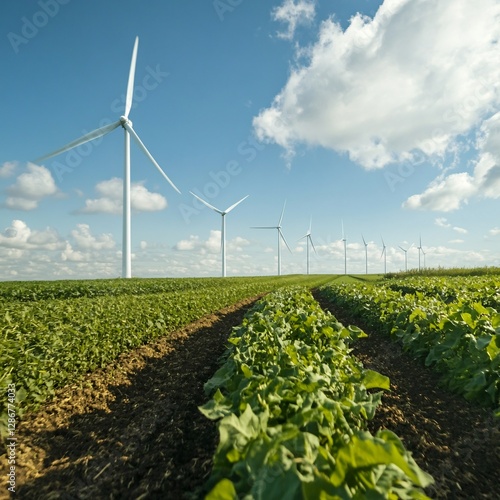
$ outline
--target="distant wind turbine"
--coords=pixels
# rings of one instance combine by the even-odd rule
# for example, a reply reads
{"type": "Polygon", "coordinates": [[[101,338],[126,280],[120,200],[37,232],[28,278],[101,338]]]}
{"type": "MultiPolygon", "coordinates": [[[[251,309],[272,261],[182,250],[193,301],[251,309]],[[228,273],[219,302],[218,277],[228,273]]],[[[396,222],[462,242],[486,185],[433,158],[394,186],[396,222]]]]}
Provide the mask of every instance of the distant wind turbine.
{"type": "Polygon", "coordinates": [[[131,208],[130,185],[130,135],[139,147],[163,176],[178,193],[181,193],[161,168],[148,150],[132,127],[132,123],[128,117],[133,103],[134,80],[136,64],[138,44],[139,39],[136,37],[133,49],[127,88],[124,114],[118,121],[95,130],[71,142],[65,146],[53,152],[38,158],[34,163],[38,163],[77,147],[83,144],[101,137],[109,133],[120,126],[124,129],[125,142],[124,163],[123,196],[123,218],[122,263],[122,277],[127,278],[131,278],[131,208]]]}
{"type": "Polygon", "coordinates": [[[420,234],[419,239],[419,246],[417,247],[418,249],[418,269],[420,273],[421,267],[421,260],[420,255],[421,251],[423,251],[422,247],[421,236],[420,234]]]}
{"type": "Polygon", "coordinates": [[[425,270],[426,268],[426,260],[425,258],[426,254],[423,249],[423,248],[421,249],[423,256],[423,266],[425,270]]]}
{"type": "Polygon", "coordinates": [[[382,250],[381,257],[384,256],[384,274],[388,273],[387,272],[386,260],[386,246],[384,241],[382,237],[382,246],[383,246],[382,250]]]}
{"type": "Polygon", "coordinates": [[[344,244],[344,274],[347,275],[347,254],[346,237],[344,232],[344,228],[343,219],[342,221],[342,240],[344,244]]]}
{"type": "Polygon", "coordinates": [[[407,271],[407,254],[408,250],[412,248],[413,244],[407,249],[402,248],[404,247],[399,246],[399,247],[405,254],[405,271],[407,271]]]}
{"type": "Polygon", "coordinates": [[[367,251],[368,243],[366,243],[366,242],[363,235],[362,236],[363,243],[365,247],[365,274],[368,274],[368,255],[367,251]]]}
{"type": "Polygon", "coordinates": [[[218,209],[190,191],[193,196],[209,208],[220,214],[222,217],[221,240],[222,258],[222,277],[226,277],[226,252],[225,221],[225,216],[250,195],[246,196],[225,210],[218,209]]]}
{"type": "Polygon", "coordinates": [[[286,204],[286,201],[285,201],[278,224],[275,226],[263,226],[251,227],[257,229],[276,229],[278,233],[278,276],[281,276],[281,240],[283,241],[291,254],[291,250],[281,230],[282,226],[281,225],[283,217],[286,204]]]}
{"type": "Polygon", "coordinates": [[[306,249],[307,269],[307,273],[309,276],[310,272],[310,258],[309,243],[310,243],[315,253],[316,253],[316,250],[313,243],[311,235],[312,220],[311,218],[309,228],[306,234],[300,239],[306,239],[306,249]]]}

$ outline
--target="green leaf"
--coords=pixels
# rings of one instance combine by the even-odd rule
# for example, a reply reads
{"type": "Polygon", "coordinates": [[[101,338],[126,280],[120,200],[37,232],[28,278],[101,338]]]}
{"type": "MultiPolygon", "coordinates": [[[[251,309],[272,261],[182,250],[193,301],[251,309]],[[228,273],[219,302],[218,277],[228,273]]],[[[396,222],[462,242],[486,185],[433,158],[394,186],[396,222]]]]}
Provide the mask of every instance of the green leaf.
{"type": "Polygon", "coordinates": [[[216,485],[207,495],[204,500],[237,500],[238,498],[236,490],[233,483],[228,479],[221,479],[216,485]]]}
{"type": "Polygon", "coordinates": [[[365,369],[363,383],[367,389],[375,388],[379,388],[383,389],[390,390],[390,381],[389,377],[382,375],[375,371],[369,369],[365,369]]]}

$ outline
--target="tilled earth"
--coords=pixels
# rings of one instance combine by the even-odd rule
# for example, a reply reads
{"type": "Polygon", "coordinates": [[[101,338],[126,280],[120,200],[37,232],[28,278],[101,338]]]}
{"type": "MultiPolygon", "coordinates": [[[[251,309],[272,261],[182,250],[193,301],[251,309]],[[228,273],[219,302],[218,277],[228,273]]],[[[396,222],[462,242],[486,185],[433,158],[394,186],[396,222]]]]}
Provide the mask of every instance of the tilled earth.
{"type": "MultiPolygon", "coordinates": [[[[241,323],[244,314],[254,302],[255,297],[205,318],[165,338],[124,355],[105,369],[89,374],[84,381],[64,388],[37,413],[27,415],[17,429],[17,497],[43,499],[128,498],[199,498],[203,496],[203,486],[210,472],[217,441],[216,425],[201,415],[197,407],[206,401],[202,386],[217,369],[232,327],[241,323]]],[[[397,345],[375,332],[357,342],[355,353],[367,367],[379,371],[391,378],[391,392],[386,393],[370,427],[372,432],[385,427],[399,436],[422,468],[434,476],[437,483],[426,492],[433,498],[468,499],[499,499],[500,425],[492,419],[490,411],[479,409],[440,388],[438,378],[418,362],[403,353],[397,345]]],[[[362,324],[334,309],[330,304],[321,303],[346,324],[362,324]]],[[[7,465],[4,455],[0,460],[0,477],[7,478],[7,465]]],[[[7,494],[5,482],[0,489],[0,497],[7,494]]]]}

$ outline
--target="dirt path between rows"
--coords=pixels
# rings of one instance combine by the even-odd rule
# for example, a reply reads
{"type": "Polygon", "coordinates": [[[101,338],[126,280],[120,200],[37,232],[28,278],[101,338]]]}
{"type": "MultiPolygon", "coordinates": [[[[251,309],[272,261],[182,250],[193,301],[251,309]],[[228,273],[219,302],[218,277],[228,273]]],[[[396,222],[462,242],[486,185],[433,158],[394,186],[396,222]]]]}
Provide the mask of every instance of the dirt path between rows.
{"type": "Polygon", "coordinates": [[[315,294],[322,307],[332,312],[344,325],[351,324],[361,327],[369,336],[356,342],[353,353],[361,360],[365,367],[375,370],[389,377],[391,382],[391,392],[386,392],[369,428],[372,433],[383,428],[393,431],[400,437],[421,468],[433,475],[436,483],[425,492],[431,497],[470,500],[483,499],[500,500],[500,422],[493,419],[491,410],[484,410],[441,388],[438,375],[402,351],[401,346],[383,335],[367,328],[359,318],[350,317],[327,301],[315,294]]]}
{"type": "MultiPolygon", "coordinates": [[[[71,385],[59,391],[54,399],[35,414],[27,415],[18,427],[16,497],[27,499],[82,499],[199,498],[202,487],[210,473],[218,436],[216,425],[197,410],[206,400],[202,387],[218,368],[220,357],[226,350],[228,337],[233,326],[240,324],[245,313],[257,299],[252,298],[204,318],[167,337],[123,355],[106,368],[89,374],[81,383],[71,385]]],[[[0,498],[7,498],[7,462],[4,454],[0,459],[0,498]]]]}

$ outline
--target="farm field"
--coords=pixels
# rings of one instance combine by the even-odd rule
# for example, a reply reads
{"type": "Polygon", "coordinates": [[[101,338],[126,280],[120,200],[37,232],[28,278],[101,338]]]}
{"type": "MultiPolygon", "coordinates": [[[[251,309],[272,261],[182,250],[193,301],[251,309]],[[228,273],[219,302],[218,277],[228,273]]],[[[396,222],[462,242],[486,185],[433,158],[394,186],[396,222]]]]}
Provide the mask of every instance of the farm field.
{"type": "MultiPolygon", "coordinates": [[[[101,358],[94,366],[59,381],[59,387],[52,386],[45,403],[25,395],[26,412],[16,430],[19,441],[17,450],[19,495],[25,498],[47,498],[56,494],[86,498],[97,496],[135,498],[200,498],[211,471],[218,440],[216,424],[203,416],[198,407],[208,402],[203,387],[220,366],[220,356],[227,352],[227,339],[258,295],[294,284],[316,289],[326,284],[326,289],[314,292],[324,309],[330,309],[345,325],[358,324],[370,335],[353,342],[354,352],[366,367],[389,376],[392,391],[386,393],[367,429],[374,435],[383,428],[395,432],[423,470],[430,473],[436,481],[424,491],[432,498],[490,498],[496,487],[495,472],[500,456],[500,433],[498,423],[493,417],[495,404],[467,394],[472,403],[448,390],[433,372],[400,348],[401,338],[393,332],[396,343],[391,342],[389,332],[369,316],[332,299],[331,288],[352,290],[363,287],[382,289],[406,285],[404,296],[412,294],[417,285],[410,280],[381,282],[380,276],[288,276],[280,278],[228,279],[221,288],[221,280],[179,280],[177,292],[172,280],[152,280],[149,293],[145,280],[118,281],[107,296],[103,282],[77,282],[65,291],[55,283],[40,283],[28,293],[31,284],[25,284],[25,293],[14,298],[15,287],[10,284],[0,291],[9,319],[2,332],[28,332],[28,328],[13,328],[16,312],[26,308],[25,317],[43,322],[34,311],[52,314],[66,301],[78,319],[79,328],[69,327],[69,314],[62,321],[49,323],[76,336],[85,322],[79,315],[102,311],[112,319],[124,311],[138,319],[137,328],[150,328],[146,335],[138,336],[112,359],[101,358]],[[162,307],[163,323],[150,325],[144,318],[159,313],[154,307],[162,307]],[[167,320],[175,315],[181,317],[180,322],[167,327],[167,320]],[[102,302],[106,297],[115,306],[104,308],[102,302]],[[217,305],[211,306],[202,301],[208,297],[217,305]],[[127,301],[128,307],[119,308],[120,301],[127,301]],[[183,310],[179,304],[191,304],[183,310]]],[[[495,359],[495,335],[489,330],[490,342],[486,344],[486,334],[482,332],[480,346],[486,347],[486,356],[495,359]]],[[[454,285],[459,297],[472,293],[477,304],[476,285],[454,285]]],[[[494,317],[495,281],[488,291],[487,318],[494,317]]],[[[430,280],[428,291],[416,290],[421,304],[440,287],[430,280]]],[[[483,387],[490,396],[492,380],[485,375],[488,385],[483,387]]],[[[482,328],[486,324],[484,318],[474,318],[469,314],[482,328]]],[[[107,350],[111,344],[109,336],[100,349],[107,350]]],[[[0,473],[4,473],[4,462],[0,460],[0,473]]],[[[95,346],[102,335],[93,338],[95,346]]],[[[111,330],[119,331],[120,323],[111,330]]]]}

